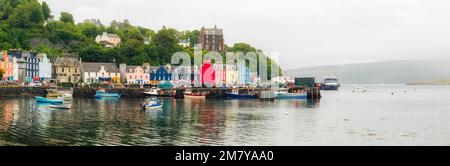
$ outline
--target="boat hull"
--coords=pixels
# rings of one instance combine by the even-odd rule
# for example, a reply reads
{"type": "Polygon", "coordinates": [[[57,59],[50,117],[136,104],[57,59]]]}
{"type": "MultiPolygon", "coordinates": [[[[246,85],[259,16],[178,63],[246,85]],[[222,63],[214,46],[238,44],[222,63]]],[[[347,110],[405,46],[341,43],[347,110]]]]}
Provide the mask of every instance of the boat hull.
{"type": "Polygon", "coordinates": [[[162,105],[157,105],[159,106],[145,106],[142,108],[146,110],[150,110],[161,109],[162,107],[162,105]]]}
{"type": "Polygon", "coordinates": [[[238,94],[227,93],[226,96],[227,98],[232,99],[256,99],[257,97],[256,95],[252,95],[238,94]]]}
{"type": "Polygon", "coordinates": [[[186,99],[205,99],[206,97],[207,96],[199,95],[193,95],[185,94],[184,97],[186,99]]]}
{"type": "Polygon", "coordinates": [[[157,94],[145,93],[144,91],[144,95],[147,97],[175,97],[173,95],[161,94],[157,94]]]}
{"type": "Polygon", "coordinates": [[[63,105],[65,104],[57,105],[52,104],[48,107],[55,109],[69,109],[72,107],[69,105],[63,105]]]}
{"type": "Polygon", "coordinates": [[[333,85],[324,85],[320,88],[323,90],[338,90],[339,88],[339,86],[333,85]]]}
{"type": "Polygon", "coordinates": [[[121,94],[120,96],[120,93],[111,93],[101,92],[97,92],[95,96],[95,98],[99,99],[106,98],[120,98],[121,94]]]}
{"type": "Polygon", "coordinates": [[[278,94],[277,99],[307,99],[307,94],[305,93],[280,93],[282,94],[278,94]]]}
{"type": "Polygon", "coordinates": [[[35,100],[36,98],[36,102],[41,103],[45,103],[58,104],[62,104],[63,102],[63,100],[57,99],[51,99],[40,97],[36,97],[35,100]]]}

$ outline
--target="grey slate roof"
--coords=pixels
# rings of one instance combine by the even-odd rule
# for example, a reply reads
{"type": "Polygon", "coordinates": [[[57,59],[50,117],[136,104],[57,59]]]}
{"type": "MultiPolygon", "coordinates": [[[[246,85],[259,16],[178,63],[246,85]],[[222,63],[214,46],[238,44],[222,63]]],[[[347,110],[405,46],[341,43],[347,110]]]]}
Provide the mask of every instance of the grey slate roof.
{"type": "Polygon", "coordinates": [[[223,29],[215,27],[213,28],[202,28],[204,31],[206,36],[207,35],[223,35],[223,29]]]}
{"type": "Polygon", "coordinates": [[[79,66],[80,64],[80,60],[79,62],[78,58],[70,57],[66,56],[64,57],[60,57],[56,58],[55,62],[54,63],[55,66],[79,66]]]}
{"type": "Polygon", "coordinates": [[[102,66],[104,66],[106,71],[106,72],[111,73],[119,73],[119,70],[114,63],[102,63],[86,62],[82,62],[81,65],[82,70],[85,72],[98,72],[100,71],[102,66]]]}

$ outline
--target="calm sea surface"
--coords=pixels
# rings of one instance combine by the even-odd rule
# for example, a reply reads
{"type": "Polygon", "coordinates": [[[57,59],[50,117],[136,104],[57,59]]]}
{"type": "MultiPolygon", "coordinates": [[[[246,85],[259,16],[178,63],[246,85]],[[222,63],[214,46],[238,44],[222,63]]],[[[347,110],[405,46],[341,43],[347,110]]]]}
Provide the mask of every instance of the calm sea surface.
{"type": "Polygon", "coordinates": [[[146,99],[97,100],[93,99],[74,99],[71,110],[52,110],[46,105],[36,105],[34,98],[0,98],[0,145],[450,145],[450,86],[416,86],[394,85],[359,85],[370,91],[365,93],[352,92],[357,86],[347,85],[336,91],[324,91],[320,102],[293,100],[262,101],[256,100],[216,100],[162,99],[164,106],[162,110],[150,111],[141,111],[138,105],[146,99]]]}

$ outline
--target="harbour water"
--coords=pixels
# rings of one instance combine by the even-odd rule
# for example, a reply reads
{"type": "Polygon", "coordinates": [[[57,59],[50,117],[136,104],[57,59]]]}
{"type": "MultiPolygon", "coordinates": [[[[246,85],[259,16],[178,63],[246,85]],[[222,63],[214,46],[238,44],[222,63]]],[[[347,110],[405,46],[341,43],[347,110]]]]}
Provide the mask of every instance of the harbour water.
{"type": "Polygon", "coordinates": [[[323,91],[320,102],[293,100],[262,101],[258,100],[214,100],[162,99],[164,105],[162,110],[141,111],[139,105],[144,99],[99,100],[93,99],[74,99],[71,110],[51,110],[48,105],[36,105],[34,98],[0,98],[0,145],[450,145],[450,86],[417,86],[395,85],[359,85],[369,91],[365,92],[353,92],[356,86],[348,85],[343,87],[338,91],[323,91]]]}

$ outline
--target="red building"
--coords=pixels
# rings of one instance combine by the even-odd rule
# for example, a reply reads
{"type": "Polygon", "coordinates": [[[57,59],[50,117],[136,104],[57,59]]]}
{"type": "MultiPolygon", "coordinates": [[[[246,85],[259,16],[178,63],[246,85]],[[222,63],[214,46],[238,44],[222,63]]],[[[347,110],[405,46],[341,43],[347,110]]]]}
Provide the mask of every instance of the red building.
{"type": "Polygon", "coordinates": [[[204,86],[206,84],[215,85],[215,70],[212,66],[211,61],[207,60],[206,59],[203,63],[202,69],[201,72],[201,81],[204,86]]]}

